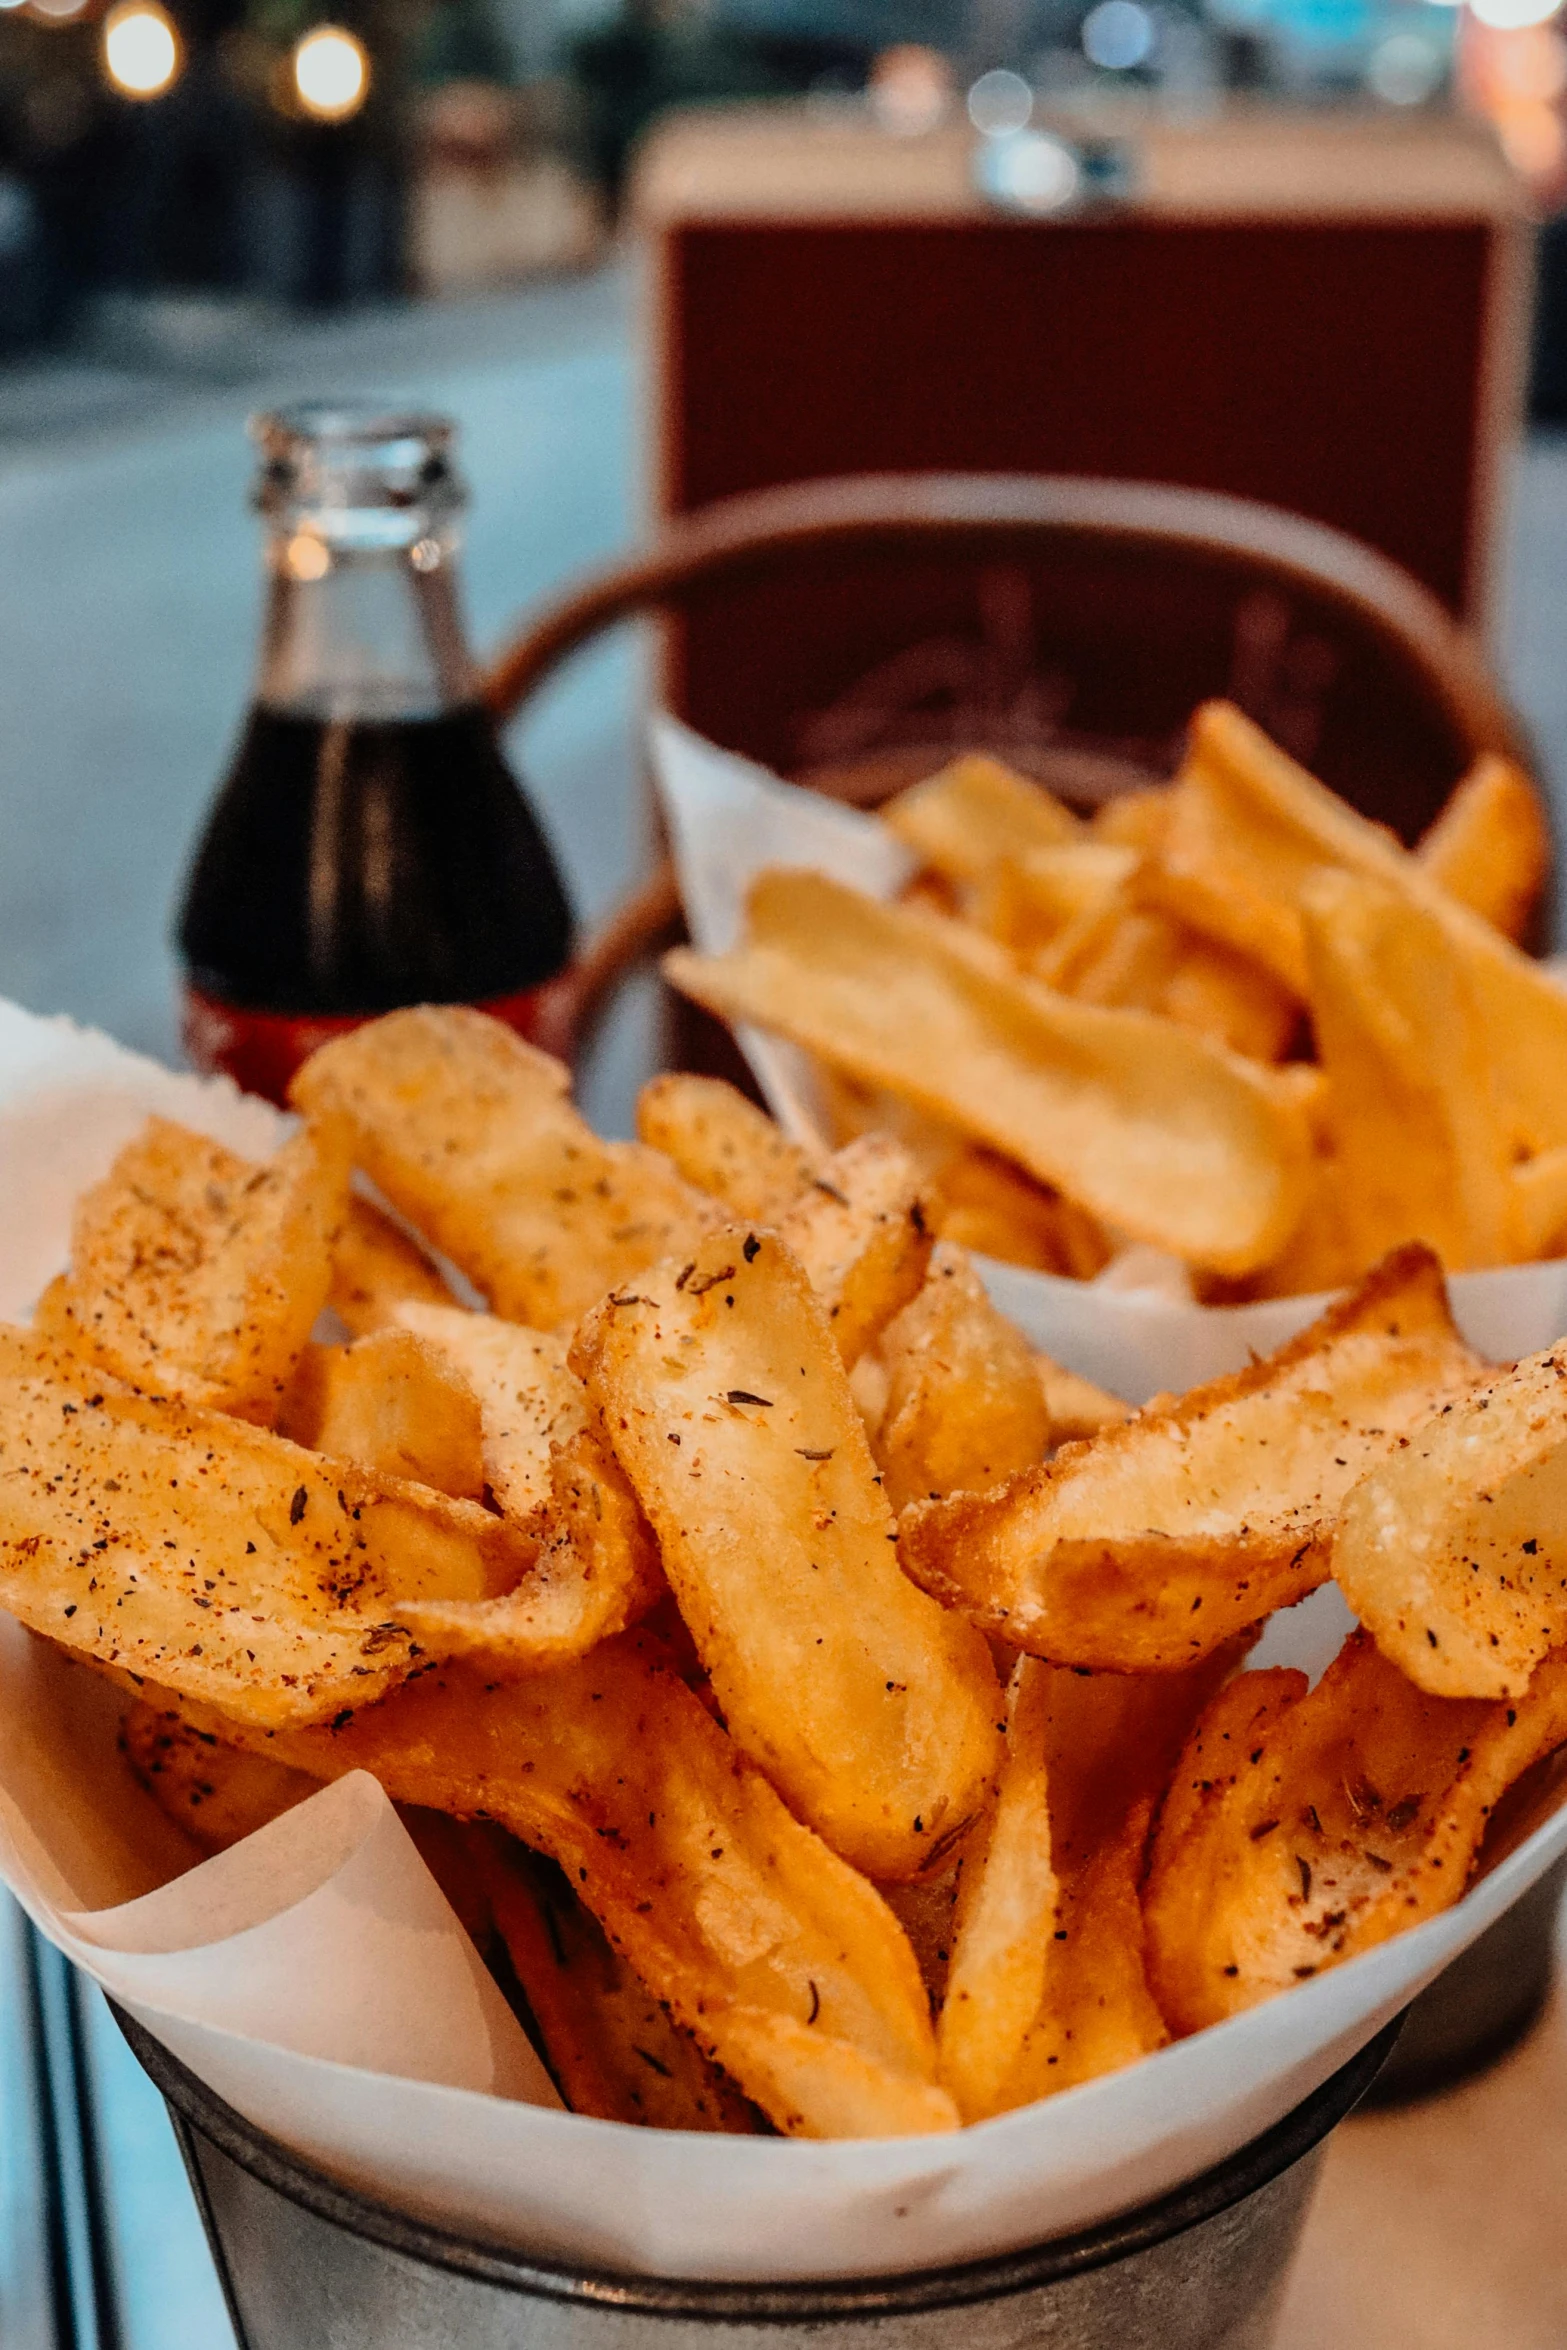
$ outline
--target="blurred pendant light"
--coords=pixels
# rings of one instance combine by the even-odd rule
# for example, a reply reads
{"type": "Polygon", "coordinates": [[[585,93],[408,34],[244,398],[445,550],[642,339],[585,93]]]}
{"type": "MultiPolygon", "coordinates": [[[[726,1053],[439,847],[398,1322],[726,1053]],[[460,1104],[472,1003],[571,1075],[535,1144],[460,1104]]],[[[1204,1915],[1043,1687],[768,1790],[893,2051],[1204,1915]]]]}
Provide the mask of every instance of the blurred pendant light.
{"type": "Polygon", "coordinates": [[[101,46],[102,62],[107,79],[120,95],[139,100],[154,99],[168,90],[177,79],[183,62],[180,41],[172,20],[158,0],[119,0],[104,19],[101,46]]]}
{"type": "Polygon", "coordinates": [[[366,100],[370,83],[370,62],[364,46],[352,32],[333,24],[319,24],[303,34],[292,52],[292,77],[298,102],[304,113],[322,122],[343,122],[358,113],[366,100]]]}

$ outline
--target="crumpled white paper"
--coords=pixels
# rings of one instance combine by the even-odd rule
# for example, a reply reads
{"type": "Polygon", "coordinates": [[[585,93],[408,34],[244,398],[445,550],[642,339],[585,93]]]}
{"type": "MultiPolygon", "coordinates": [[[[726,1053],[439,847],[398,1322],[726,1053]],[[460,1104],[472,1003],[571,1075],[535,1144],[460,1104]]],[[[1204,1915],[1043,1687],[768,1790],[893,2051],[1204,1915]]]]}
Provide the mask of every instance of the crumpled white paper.
{"type": "MultiPolygon", "coordinates": [[[[652,760],[693,942],[707,953],[725,953],[740,936],[746,893],[759,871],[777,865],[813,868],[874,898],[889,899],[908,877],[914,860],[875,818],[780,780],[749,760],[718,748],[670,717],[658,716],[650,725],[652,760]]],[[[1136,1404],[1244,1367],[1254,1355],[1269,1352],[1318,1316],[1324,1296],[1290,1297],[1231,1307],[1198,1306],[1147,1290],[1105,1287],[979,1258],[990,1294],[1033,1342],[1056,1360],[1136,1404]]],[[[1456,1318],[1472,1345],[1495,1359],[1513,1360],[1551,1345],[1567,1328],[1567,1260],[1456,1275],[1450,1284],[1456,1318]]],[[[794,1046],[745,1026],[737,1035],[773,1114],[796,1137],[824,1139],[809,1062],[794,1046]]]]}
{"type": "MultiPolygon", "coordinates": [[[[116,1747],[119,1692],[0,1615],[0,1873],[44,1932],[244,2116],[338,2177],[425,2217],[542,2256],[632,2272],[739,2280],[848,2277],[932,2266],[1000,2253],[1087,2225],[1166,2191],[1265,2130],[1349,2057],[1567,1848],[1567,1808],[1543,1824],[1450,1913],[1286,1996],[1112,2076],[955,2136],[830,2144],[656,2133],[562,2113],[535,2059],[375,1782],[360,1773],[319,1794],[227,1854],[203,1862],[134,1782],[116,1747]]],[[[96,1037],[0,1003],[0,1313],[19,1317],[66,1258],[71,1200],[153,1108],[259,1152],[281,1131],[275,1113],[225,1087],[174,1076],[96,1037]]],[[[1329,1589],[1269,1635],[1269,1655],[1319,1664],[1341,1636],[1342,1610],[1329,1589]]]]}

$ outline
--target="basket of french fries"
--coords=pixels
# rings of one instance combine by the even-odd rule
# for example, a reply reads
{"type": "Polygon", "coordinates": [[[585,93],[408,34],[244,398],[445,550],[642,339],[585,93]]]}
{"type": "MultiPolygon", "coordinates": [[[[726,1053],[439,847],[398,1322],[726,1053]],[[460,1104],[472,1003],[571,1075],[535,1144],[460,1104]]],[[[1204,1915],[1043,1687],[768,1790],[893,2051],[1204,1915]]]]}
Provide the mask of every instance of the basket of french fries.
{"type": "Polygon", "coordinates": [[[184,2124],[247,2344],[335,2341],[735,2339],[782,2323],[935,2342],[964,2306],[980,2340],[1262,2342],[1317,2144],[1368,2081],[1392,2020],[1567,1853],[1555,1774],[1567,1732],[1567,1377],[1549,1268],[1504,1263],[1541,1229],[1567,1122],[1549,1083],[1567,1000],[1494,926],[1341,811],[1308,858],[1275,808],[1293,919],[1370,956],[1357,1015],[1404,1079],[1398,1158],[1447,1149],[1446,1225],[1422,1230],[1429,1179],[1390,1166],[1372,1219],[1346,1107],[1367,1041],[1271,1061],[1164,1009],[1087,1003],[1033,975],[879,825],[879,890],[787,851],[822,811],[752,802],[741,830],[779,874],[737,891],[708,754],[678,984],[813,1059],[759,1058],[782,1120],[715,1080],[671,1072],[644,1089],[635,1141],[604,1141],[573,1106],[568,1070],[476,1011],[413,1008],[334,1040],[300,1071],[290,1117],[9,1007],[0,1012],[0,1871],[40,1925],[118,2001],[184,2124]],[[1334,1239],[1333,1295],[1214,1303],[1142,1289],[1097,1286],[1087,1243],[1273,1289],[1312,1220],[1334,1239]],[[1244,1329],[1239,1361],[1150,1389],[1171,1313],[1244,1329]],[[999,1198],[1085,1244],[1076,1269],[995,1272],[999,1198]],[[1483,1117],[1442,1056],[1489,1075],[1483,1117]],[[457,2278],[510,2306],[456,2315],[457,2278]],[[833,1098],[855,1103],[844,1138],[812,1123],[833,1098]]]}

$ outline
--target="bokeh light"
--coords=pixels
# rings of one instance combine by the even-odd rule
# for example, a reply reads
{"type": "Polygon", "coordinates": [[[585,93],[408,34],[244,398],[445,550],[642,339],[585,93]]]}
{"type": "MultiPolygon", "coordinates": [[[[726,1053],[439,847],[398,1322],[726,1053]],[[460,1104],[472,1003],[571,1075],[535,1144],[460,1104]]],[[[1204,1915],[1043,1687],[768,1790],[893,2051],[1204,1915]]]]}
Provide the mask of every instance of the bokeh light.
{"type": "Polygon", "coordinates": [[[152,99],[167,91],[178,77],[182,60],[179,40],[172,22],[159,0],[120,0],[103,21],[102,46],[104,69],[112,85],[123,95],[137,99],[152,99]]]}
{"type": "Polygon", "coordinates": [[[968,91],[967,108],[973,127],[986,137],[1005,137],[1020,131],[1028,124],[1033,110],[1033,91],[1023,76],[1007,69],[996,69],[980,75],[968,91]]]}
{"type": "Polygon", "coordinates": [[[1083,21],[1080,44],[1090,62],[1108,71],[1128,71],[1146,62],[1154,45],[1154,23],[1149,11],[1135,0],[1100,0],[1083,21]]]}
{"type": "Polygon", "coordinates": [[[302,35],[293,52],[292,75],[298,102],[306,113],[322,121],[344,121],[358,112],[368,93],[370,77],[369,59],[363,45],[353,33],[337,25],[321,24],[302,35]]]}
{"type": "Polygon", "coordinates": [[[1532,27],[1546,22],[1557,13],[1559,0],[1470,0],[1471,11],[1478,21],[1494,29],[1508,31],[1532,27]]]}

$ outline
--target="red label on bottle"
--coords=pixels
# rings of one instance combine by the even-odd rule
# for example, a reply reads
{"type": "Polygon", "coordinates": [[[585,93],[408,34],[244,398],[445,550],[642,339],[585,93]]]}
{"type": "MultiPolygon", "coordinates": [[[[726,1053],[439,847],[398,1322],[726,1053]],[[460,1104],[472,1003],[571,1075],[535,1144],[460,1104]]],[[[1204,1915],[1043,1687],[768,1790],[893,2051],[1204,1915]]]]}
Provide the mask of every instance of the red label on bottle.
{"type": "MultiPolygon", "coordinates": [[[[183,989],[182,1042],[190,1066],[205,1074],[227,1073],[244,1090],[283,1106],[292,1075],[318,1047],[382,1015],[277,1014],[231,1005],[187,985],[183,989]]],[[[532,989],[482,1002],[472,1007],[500,1020],[545,1049],[564,1054],[570,1047],[569,999],[561,978],[555,978],[532,989]]]]}

